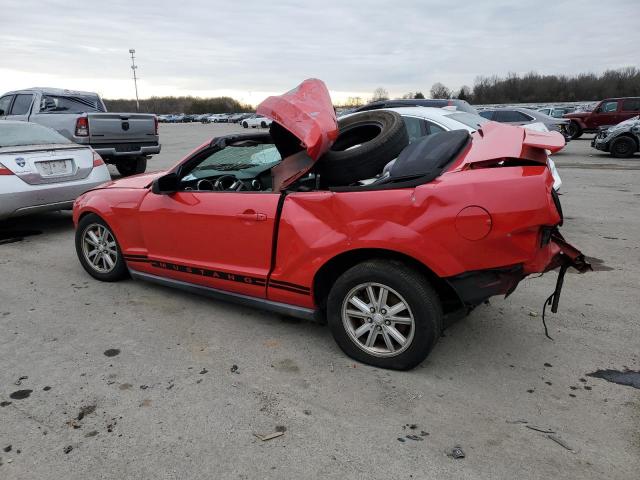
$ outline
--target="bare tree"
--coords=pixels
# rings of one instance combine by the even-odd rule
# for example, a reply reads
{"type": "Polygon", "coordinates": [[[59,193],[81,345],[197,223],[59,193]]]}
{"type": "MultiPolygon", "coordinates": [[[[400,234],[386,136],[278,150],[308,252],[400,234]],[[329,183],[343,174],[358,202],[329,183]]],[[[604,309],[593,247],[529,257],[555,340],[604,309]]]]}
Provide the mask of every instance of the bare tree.
{"type": "Polygon", "coordinates": [[[373,101],[387,100],[389,99],[389,95],[387,90],[381,87],[379,87],[374,90],[372,99],[370,100],[373,101]]]}
{"type": "Polygon", "coordinates": [[[431,88],[430,92],[431,98],[436,99],[448,99],[451,95],[451,91],[443,84],[437,81],[431,88]]]}
{"type": "Polygon", "coordinates": [[[472,98],[472,92],[470,87],[465,85],[460,88],[460,89],[456,96],[457,96],[458,99],[463,100],[470,102],[472,98]]]}

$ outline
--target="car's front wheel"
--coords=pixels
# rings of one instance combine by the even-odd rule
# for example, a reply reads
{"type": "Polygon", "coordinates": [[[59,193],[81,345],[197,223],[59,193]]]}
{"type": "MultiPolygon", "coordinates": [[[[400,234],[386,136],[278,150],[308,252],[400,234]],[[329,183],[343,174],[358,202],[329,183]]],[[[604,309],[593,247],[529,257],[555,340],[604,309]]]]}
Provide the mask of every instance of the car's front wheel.
{"type": "Polygon", "coordinates": [[[610,152],[613,157],[620,158],[628,158],[632,157],[634,153],[639,149],[636,143],[631,137],[622,136],[615,139],[611,142],[610,148],[610,152]]]}
{"type": "Polygon", "coordinates": [[[567,126],[567,135],[572,139],[576,139],[582,136],[583,132],[579,124],[576,122],[572,120],[567,126]]]}
{"type": "Polygon", "coordinates": [[[424,276],[399,261],[371,260],[354,266],[339,277],[330,291],[327,303],[327,315],[328,323],[335,340],[346,354],[359,361],[379,367],[400,370],[412,369],[427,357],[441,334],[442,326],[442,309],[439,298],[424,276]]]}
{"type": "Polygon", "coordinates": [[[128,272],[119,245],[113,232],[107,223],[97,215],[90,214],[81,218],[76,230],[75,239],[76,252],[83,267],[90,275],[99,280],[108,282],[115,281],[125,278],[128,272]]]}

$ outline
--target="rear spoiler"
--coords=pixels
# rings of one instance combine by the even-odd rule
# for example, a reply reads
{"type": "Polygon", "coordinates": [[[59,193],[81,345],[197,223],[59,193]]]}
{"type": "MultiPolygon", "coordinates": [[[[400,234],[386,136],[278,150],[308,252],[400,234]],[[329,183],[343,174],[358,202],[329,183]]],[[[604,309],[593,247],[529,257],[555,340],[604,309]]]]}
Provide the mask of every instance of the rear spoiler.
{"type": "Polygon", "coordinates": [[[496,161],[501,161],[505,159],[521,159],[543,164],[547,163],[548,156],[547,151],[554,153],[562,149],[565,145],[565,138],[559,132],[542,132],[525,129],[521,127],[502,124],[495,122],[488,122],[472,134],[473,141],[470,150],[456,164],[451,170],[459,170],[471,168],[496,161]]]}

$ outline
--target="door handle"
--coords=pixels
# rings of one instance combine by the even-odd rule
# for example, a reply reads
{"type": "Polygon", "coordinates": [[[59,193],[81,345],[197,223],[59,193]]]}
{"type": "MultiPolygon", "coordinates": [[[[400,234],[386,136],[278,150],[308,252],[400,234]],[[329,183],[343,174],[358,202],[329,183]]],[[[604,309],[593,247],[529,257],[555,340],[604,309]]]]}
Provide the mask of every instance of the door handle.
{"type": "Polygon", "coordinates": [[[263,213],[256,212],[252,210],[248,210],[244,212],[237,214],[236,217],[244,221],[266,221],[267,219],[267,215],[263,213]]]}

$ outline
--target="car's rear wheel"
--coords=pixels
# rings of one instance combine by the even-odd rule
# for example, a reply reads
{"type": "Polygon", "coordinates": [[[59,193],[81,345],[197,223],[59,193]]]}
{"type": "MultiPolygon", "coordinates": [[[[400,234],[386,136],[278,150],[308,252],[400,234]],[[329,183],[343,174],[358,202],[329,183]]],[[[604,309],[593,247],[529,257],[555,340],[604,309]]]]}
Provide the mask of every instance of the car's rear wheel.
{"type": "Polygon", "coordinates": [[[335,340],[345,353],[356,360],[379,367],[400,370],[413,368],[425,359],[439,338],[442,328],[442,310],[439,298],[426,279],[418,272],[397,261],[371,260],[354,266],[339,277],[330,291],[327,303],[327,320],[335,340]]]}
{"type": "Polygon", "coordinates": [[[610,152],[613,157],[620,158],[627,158],[632,157],[634,153],[639,149],[636,143],[631,137],[622,136],[615,139],[611,142],[610,148],[610,152]]]}
{"type": "Polygon", "coordinates": [[[582,129],[578,123],[572,120],[567,126],[567,135],[572,139],[576,139],[583,135],[582,129]]]}
{"type": "Polygon", "coordinates": [[[261,124],[261,128],[267,128],[268,126],[266,122],[264,121],[262,121],[261,124]]]}
{"type": "Polygon", "coordinates": [[[105,221],[97,215],[90,214],[81,218],[76,230],[75,239],[76,252],[83,267],[90,275],[99,280],[108,282],[120,280],[127,276],[127,268],[118,243],[113,232],[105,221]]]}
{"type": "Polygon", "coordinates": [[[116,164],[116,167],[119,173],[123,176],[129,176],[144,173],[146,169],[147,165],[147,157],[139,157],[137,158],[118,161],[116,164]]]}
{"type": "Polygon", "coordinates": [[[248,128],[248,124],[247,122],[243,122],[242,125],[244,128],[248,128]]]}

